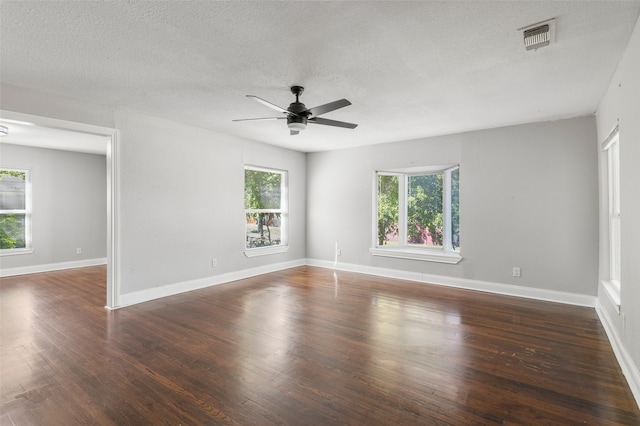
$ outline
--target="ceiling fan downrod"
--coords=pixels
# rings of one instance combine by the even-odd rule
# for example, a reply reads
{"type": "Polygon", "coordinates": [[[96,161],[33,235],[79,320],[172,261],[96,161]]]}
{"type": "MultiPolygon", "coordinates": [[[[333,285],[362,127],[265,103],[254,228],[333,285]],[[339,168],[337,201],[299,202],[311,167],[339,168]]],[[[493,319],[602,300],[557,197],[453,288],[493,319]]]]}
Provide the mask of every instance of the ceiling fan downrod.
{"type": "Polygon", "coordinates": [[[296,97],[296,103],[300,102],[299,101],[299,96],[301,96],[304,90],[304,88],[305,87],[293,85],[295,86],[291,86],[290,90],[296,97]]]}

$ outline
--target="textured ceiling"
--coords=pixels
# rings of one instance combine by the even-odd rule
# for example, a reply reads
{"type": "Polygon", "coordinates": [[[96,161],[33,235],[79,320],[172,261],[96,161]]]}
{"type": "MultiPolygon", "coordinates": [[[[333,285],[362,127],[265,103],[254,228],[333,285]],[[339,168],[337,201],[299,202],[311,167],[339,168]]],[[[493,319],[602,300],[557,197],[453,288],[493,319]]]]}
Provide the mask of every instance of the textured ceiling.
{"type": "Polygon", "coordinates": [[[622,55],[640,12],[640,1],[587,1],[307,2],[254,2],[180,1],[84,2],[70,1],[28,2],[3,0],[0,4],[0,76],[1,82],[110,106],[141,111],[148,114],[293,149],[309,152],[387,142],[594,113],[622,55]],[[306,86],[301,101],[311,107],[342,98],[350,99],[351,106],[326,114],[326,118],[360,124],[356,130],[311,125],[299,135],[290,137],[284,121],[235,122],[231,119],[274,116],[274,111],[244,96],[253,94],[286,108],[293,99],[288,87],[295,84],[306,86]],[[556,17],[556,44],[536,51],[525,51],[518,28],[556,17]]]}

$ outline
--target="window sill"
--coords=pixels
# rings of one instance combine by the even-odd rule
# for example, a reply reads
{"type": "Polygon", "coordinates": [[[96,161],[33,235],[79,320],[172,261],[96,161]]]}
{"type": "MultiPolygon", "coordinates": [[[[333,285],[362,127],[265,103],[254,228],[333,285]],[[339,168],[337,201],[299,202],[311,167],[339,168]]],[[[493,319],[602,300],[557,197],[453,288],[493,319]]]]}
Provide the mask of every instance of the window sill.
{"type": "Polygon", "coordinates": [[[34,252],[34,250],[32,249],[5,249],[0,251],[0,256],[6,256],[19,255],[30,254],[34,252]]]}
{"type": "Polygon", "coordinates": [[[601,281],[607,295],[616,308],[620,313],[620,306],[621,302],[620,297],[620,286],[619,282],[611,281],[601,281]]]}
{"type": "Polygon", "coordinates": [[[275,246],[263,247],[259,248],[245,249],[244,252],[245,256],[249,258],[254,257],[279,253],[283,253],[288,251],[288,246],[281,245],[279,246],[275,246]]]}
{"type": "Polygon", "coordinates": [[[389,257],[414,260],[453,264],[458,264],[462,259],[461,254],[428,249],[422,250],[399,248],[369,248],[370,252],[375,256],[389,257]]]}

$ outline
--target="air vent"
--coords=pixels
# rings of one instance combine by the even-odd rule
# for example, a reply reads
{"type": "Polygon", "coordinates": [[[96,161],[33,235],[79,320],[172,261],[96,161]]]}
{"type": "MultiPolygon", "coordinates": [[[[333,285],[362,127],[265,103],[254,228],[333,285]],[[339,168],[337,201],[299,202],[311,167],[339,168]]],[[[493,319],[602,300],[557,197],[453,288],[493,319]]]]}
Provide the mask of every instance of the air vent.
{"type": "Polygon", "coordinates": [[[549,45],[554,41],[555,25],[555,18],[541,22],[520,29],[517,31],[522,31],[524,43],[526,50],[535,50],[549,45]]]}

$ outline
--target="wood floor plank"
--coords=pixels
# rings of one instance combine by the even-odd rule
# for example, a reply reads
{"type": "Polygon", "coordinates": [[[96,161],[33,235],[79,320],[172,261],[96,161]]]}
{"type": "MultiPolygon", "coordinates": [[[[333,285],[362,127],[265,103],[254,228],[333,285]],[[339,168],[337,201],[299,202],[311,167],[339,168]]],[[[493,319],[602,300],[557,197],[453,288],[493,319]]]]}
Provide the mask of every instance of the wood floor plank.
{"type": "Polygon", "coordinates": [[[290,424],[434,425],[557,424],[640,425],[640,413],[594,309],[436,286],[311,267],[294,268],[111,311],[104,310],[106,268],[89,268],[4,278],[0,282],[0,425],[163,424],[172,425],[227,424],[251,425],[290,424]]]}

